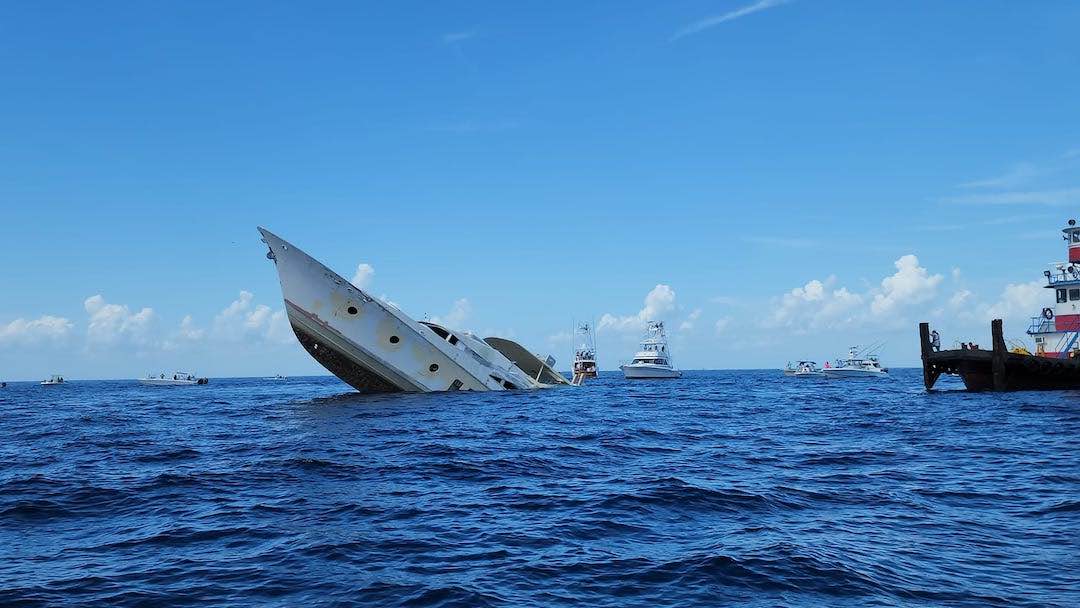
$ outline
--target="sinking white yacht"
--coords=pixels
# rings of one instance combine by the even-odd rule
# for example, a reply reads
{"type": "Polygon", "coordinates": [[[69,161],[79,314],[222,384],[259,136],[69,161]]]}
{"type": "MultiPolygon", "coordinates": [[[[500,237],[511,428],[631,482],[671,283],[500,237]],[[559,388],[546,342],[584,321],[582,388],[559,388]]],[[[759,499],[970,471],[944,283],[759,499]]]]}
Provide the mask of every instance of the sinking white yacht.
{"type": "Polygon", "coordinates": [[[848,359],[838,359],[833,367],[827,361],[822,371],[827,378],[888,378],[888,369],[882,367],[876,355],[853,346],[849,348],[848,359]]]}
{"type": "Polygon", "coordinates": [[[620,366],[626,379],[667,379],[680,378],[683,373],[674,366],[668,347],[663,322],[648,321],[646,334],[640,345],[641,349],[635,355],[631,363],[620,366]]]}
{"type": "Polygon", "coordinates": [[[541,388],[571,383],[553,368],[554,358],[541,359],[513,341],[492,337],[484,339],[430,322],[417,322],[389,302],[374,298],[293,245],[261,227],[259,231],[269,248],[267,257],[275,263],[284,300],[286,314],[300,343],[314,359],[339,378],[361,392],[423,392],[469,390],[479,391],[541,388]]]}
{"type": "Polygon", "coordinates": [[[151,386],[178,386],[201,385],[208,383],[208,379],[196,377],[196,375],[190,373],[177,371],[171,375],[163,373],[156,375],[150,374],[143,378],[139,379],[140,384],[151,386]]]}

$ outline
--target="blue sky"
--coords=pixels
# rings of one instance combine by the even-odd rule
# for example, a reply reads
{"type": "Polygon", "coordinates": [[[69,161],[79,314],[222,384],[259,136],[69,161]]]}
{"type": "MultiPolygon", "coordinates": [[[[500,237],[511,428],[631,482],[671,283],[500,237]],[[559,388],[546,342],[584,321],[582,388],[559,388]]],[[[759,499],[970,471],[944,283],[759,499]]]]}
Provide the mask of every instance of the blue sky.
{"type": "Polygon", "coordinates": [[[3,228],[0,244],[0,377],[127,377],[181,366],[212,375],[320,372],[282,326],[280,289],[254,227],[263,224],[349,277],[362,262],[375,269],[366,286],[418,318],[438,316],[477,332],[505,334],[566,361],[572,319],[606,319],[599,335],[601,366],[611,368],[631,355],[642,315],[667,319],[682,367],[772,367],[796,357],[835,358],[850,344],[885,340],[884,361],[895,366],[917,363],[914,322],[932,319],[946,337],[987,341],[989,316],[1006,316],[1008,334],[1022,336],[1025,320],[1050,300],[1037,283],[1044,265],[1064,255],[1057,230],[1080,209],[1080,4],[1073,2],[885,2],[697,0],[676,2],[360,4],[355,3],[7,4],[0,8],[0,200],[3,228]]]}

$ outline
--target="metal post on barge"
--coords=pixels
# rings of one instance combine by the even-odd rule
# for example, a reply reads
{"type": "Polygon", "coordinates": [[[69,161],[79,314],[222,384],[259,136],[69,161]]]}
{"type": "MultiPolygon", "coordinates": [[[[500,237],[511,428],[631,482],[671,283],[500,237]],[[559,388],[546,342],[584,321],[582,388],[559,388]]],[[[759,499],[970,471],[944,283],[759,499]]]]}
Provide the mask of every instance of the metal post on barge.
{"type": "Polygon", "coordinates": [[[1008,382],[1006,361],[1008,350],[1003,337],[1003,328],[1001,319],[994,319],[991,323],[992,353],[991,362],[993,381],[993,391],[1003,391],[1008,390],[1008,382]]]}
{"type": "Polygon", "coordinates": [[[931,391],[941,372],[930,360],[930,355],[933,351],[933,346],[930,335],[929,323],[923,322],[919,324],[922,365],[923,369],[924,385],[926,390],[931,391]]]}

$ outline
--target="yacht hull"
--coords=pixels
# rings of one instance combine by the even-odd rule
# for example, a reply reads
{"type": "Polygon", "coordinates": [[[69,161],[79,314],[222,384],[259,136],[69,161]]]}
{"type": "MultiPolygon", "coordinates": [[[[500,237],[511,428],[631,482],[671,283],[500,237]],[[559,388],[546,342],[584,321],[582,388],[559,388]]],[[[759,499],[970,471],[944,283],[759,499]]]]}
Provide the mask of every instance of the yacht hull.
{"type": "Polygon", "coordinates": [[[622,370],[626,379],[673,379],[680,378],[683,373],[679,370],[656,366],[624,365],[620,369],[622,370]]]}

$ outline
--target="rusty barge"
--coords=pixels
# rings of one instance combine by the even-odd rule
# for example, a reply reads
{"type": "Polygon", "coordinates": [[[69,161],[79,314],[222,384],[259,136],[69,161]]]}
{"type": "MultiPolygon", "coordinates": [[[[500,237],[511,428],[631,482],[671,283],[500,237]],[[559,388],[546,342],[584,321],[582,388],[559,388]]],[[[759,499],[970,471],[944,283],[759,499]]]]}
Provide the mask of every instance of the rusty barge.
{"type": "Polygon", "coordinates": [[[959,375],[968,391],[1003,391],[1080,389],[1080,359],[1069,357],[1063,358],[1042,356],[1009,351],[1002,335],[1002,320],[998,319],[991,322],[992,349],[966,348],[946,350],[938,350],[928,323],[919,324],[924,385],[930,391],[942,374],[959,375]]]}
{"type": "Polygon", "coordinates": [[[1011,350],[1006,347],[1000,318],[991,322],[992,349],[984,351],[973,344],[962,344],[960,349],[940,350],[940,336],[925,323],[919,325],[924,384],[927,390],[931,390],[941,374],[955,374],[962,378],[969,391],[993,391],[1080,389],[1080,260],[1080,226],[1071,218],[1062,232],[1067,246],[1068,262],[1053,263],[1043,272],[1047,289],[1053,289],[1055,296],[1055,306],[1043,308],[1040,314],[1033,317],[1026,333],[1034,340],[1034,353],[1020,348],[1011,350]]]}

